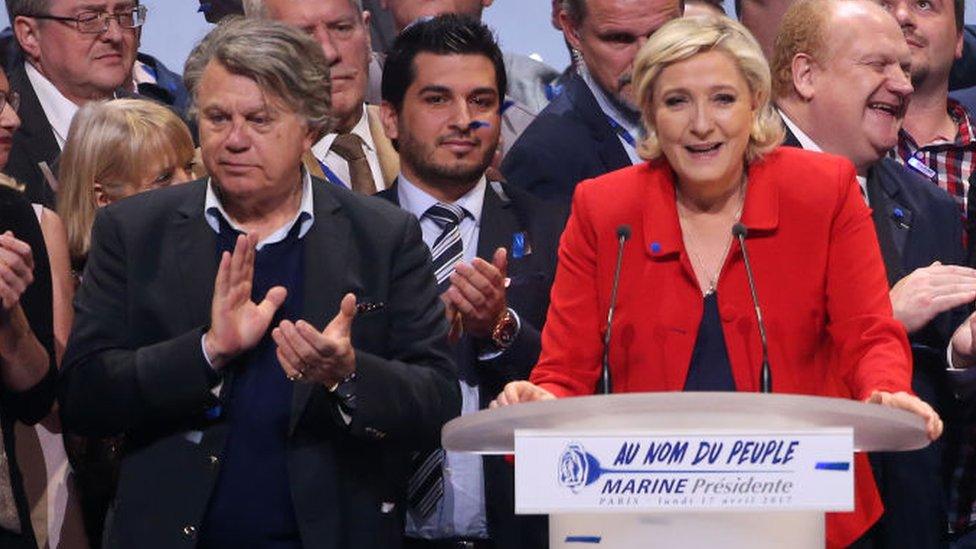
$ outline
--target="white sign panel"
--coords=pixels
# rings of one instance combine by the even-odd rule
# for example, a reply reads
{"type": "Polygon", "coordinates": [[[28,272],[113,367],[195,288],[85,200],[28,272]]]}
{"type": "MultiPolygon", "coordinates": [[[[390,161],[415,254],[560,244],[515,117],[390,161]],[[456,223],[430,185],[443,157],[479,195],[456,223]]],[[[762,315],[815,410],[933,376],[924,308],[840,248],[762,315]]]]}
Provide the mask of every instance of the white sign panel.
{"type": "Polygon", "coordinates": [[[853,431],[848,428],[790,432],[696,432],[613,435],[562,434],[549,431],[515,431],[516,509],[518,513],[681,511],[803,510],[848,511],[853,510],[853,431]]]}

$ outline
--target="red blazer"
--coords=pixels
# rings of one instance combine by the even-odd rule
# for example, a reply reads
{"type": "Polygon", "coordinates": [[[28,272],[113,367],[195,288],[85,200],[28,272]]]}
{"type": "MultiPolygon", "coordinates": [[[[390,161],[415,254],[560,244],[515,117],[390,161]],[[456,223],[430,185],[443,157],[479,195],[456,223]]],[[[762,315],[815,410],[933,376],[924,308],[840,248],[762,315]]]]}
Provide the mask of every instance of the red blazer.
{"type": "MultiPolygon", "coordinates": [[[[874,390],[910,391],[911,354],[904,328],[892,316],[886,275],[870,213],[860,194],[852,164],[842,158],[781,147],[750,165],[742,221],[749,229],[748,245],[767,332],[774,391],[864,399],[874,390]]],[[[676,210],[672,171],[664,158],[579,183],[575,192],[572,213],[560,243],[559,260],[539,362],[530,379],[560,397],[594,393],[600,370],[602,342],[617,250],[616,228],[623,223],[631,226],[633,236],[625,247],[610,354],[614,392],[682,391],[703,312],[702,296],[684,247],[676,210]]],[[[733,242],[717,285],[718,306],[733,376],[738,391],[758,391],[762,347],[740,247],[733,242]]],[[[856,511],[828,515],[828,545],[847,545],[865,532],[883,510],[866,458],[860,454],[855,463],[856,511]]]]}

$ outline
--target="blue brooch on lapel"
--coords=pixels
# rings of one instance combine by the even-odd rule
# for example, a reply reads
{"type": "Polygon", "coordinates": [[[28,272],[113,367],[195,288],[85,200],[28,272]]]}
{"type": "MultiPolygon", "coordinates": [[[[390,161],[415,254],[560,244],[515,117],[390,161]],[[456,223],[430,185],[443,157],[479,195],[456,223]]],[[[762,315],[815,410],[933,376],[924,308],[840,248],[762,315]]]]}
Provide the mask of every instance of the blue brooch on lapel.
{"type": "Polygon", "coordinates": [[[528,238],[527,234],[524,232],[517,232],[513,234],[510,255],[512,259],[518,259],[530,255],[532,251],[531,243],[528,238]]]}

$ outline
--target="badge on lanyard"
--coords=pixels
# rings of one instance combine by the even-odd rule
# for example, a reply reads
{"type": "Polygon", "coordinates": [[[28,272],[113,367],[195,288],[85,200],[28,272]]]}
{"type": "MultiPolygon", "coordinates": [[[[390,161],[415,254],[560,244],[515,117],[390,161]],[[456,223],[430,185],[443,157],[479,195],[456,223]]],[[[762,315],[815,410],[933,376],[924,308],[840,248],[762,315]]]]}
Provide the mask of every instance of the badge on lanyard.
{"type": "Polygon", "coordinates": [[[920,173],[926,177],[930,179],[934,179],[937,175],[936,171],[931,168],[915,156],[913,156],[908,159],[907,164],[916,171],[920,173]]]}

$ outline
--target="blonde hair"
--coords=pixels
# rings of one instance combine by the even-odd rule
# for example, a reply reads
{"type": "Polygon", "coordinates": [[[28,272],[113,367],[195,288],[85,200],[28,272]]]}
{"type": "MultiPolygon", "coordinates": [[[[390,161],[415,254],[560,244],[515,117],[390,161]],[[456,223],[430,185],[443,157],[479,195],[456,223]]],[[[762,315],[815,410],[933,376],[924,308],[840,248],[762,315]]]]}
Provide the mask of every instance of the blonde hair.
{"type": "Polygon", "coordinates": [[[137,99],[121,99],[104,102],[92,102],[81,108],[73,118],[63,152],[59,160],[59,173],[58,212],[66,226],[70,256],[75,261],[82,261],[89,250],[91,228],[97,208],[94,186],[97,181],[109,195],[119,196],[124,187],[137,185],[144,176],[147,166],[158,160],[180,167],[191,164],[194,156],[194,146],[190,132],[185,123],[170,109],[154,102],[137,99]]]}
{"type": "Polygon", "coordinates": [[[782,143],[785,132],[780,118],[770,103],[770,71],[759,44],[743,25],[726,17],[715,16],[677,18],[669,22],[652,34],[635,58],[633,80],[647,135],[639,145],[638,151],[642,158],[650,160],[662,155],[651,114],[654,86],[663,69],[670,65],[707,51],[721,51],[733,60],[746,81],[757,106],[746,151],[746,162],[753,162],[782,143]]]}

